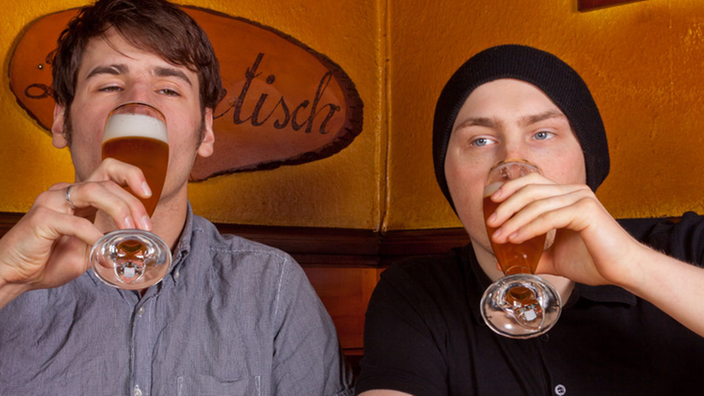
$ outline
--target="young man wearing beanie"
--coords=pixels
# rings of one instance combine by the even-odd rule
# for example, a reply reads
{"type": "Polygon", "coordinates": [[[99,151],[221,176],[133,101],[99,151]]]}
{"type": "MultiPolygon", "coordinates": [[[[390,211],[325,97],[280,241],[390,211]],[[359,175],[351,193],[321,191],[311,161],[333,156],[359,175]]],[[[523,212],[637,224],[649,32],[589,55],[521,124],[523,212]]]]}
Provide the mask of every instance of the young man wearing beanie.
{"type": "Polygon", "coordinates": [[[699,303],[704,270],[688,263],[704,264],[704,220],[690,212],[677,223],[649,219],[614,221],[593,193],[609,172],[608,148],[602,119],[585,83],[571,67],[549,53],[525,46],[509,45],[490,48],[472,57],[451,78],[440,95],[435,113],[433,143],[436,176],[441,189],[458,215],[470,237],[470,245],[452,250],[445,258],[417,258],[385,270],[371,300],[366,316],[364,360],[355,391],[366,396],[409,394],[419,395],[592,394],[689,394],[701,392],[704,379],[700,374],[704,348],[704,309],[699,303]],[[527,159],[543,171],[505,183],[491,198],[501,204],[487,222],[498,230],[490,237],[497,243],[518,243],[548,232],[548,241],[537,270],[561,293],[563,314],[548,334],[528,340],[516,340],[497,335],[485,325],[480,312],[480,297],[489,284],[502,276],[489,243],[482,210],[484,182],[490,168],[506,159],[527,159]]]}

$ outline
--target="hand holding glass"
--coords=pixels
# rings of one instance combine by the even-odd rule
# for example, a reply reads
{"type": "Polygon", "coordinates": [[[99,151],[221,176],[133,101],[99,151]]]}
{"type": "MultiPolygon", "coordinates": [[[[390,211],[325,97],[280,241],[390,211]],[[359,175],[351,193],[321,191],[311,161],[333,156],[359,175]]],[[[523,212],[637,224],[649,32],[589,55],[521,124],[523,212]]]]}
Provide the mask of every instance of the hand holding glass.
{"type": "MultiPolygon", "coordinates": [[[[130,102],[117,107],[110,113],[104,129],[102,151],[103,159],[110,157],[140,167],[152,192],[151,198],[143,199],[138,197],[151,217],[159,201],[167,172],[169,155],[168,136],[165,117],[159,110],[147,104],[130,102]]],[[[97,277],[110,286],[123,289],[136,290],[144,289],[161,281],[170,268],[172,259],[170,249],[162,239],[152,233],[136,229],[122,229],[105,234],[93,247],[91,254],[91,265],[97,277]]],[[[132,194],[128,186],[124,188],[132,194]]]]}
{"type": "MultiPolygon", "coordinates": [[[[490,285],[485,292],[480,303],[482,316],[489,327],[498,334],[511,338],[531,338],[546,333],[557,321],[561,312],[561,301],[559,293],[548,282],[534,274],[544,248],[546,235],[540,235],[519,244],[507,243],[499,244],[492,242],[491,235],[497,230],[486,225],[492,248],[505,276],[490,285]]],[[[499,204],[491,200],[491,195],[507,181],[533,173],[540,173],[536,165],[520,160],[512,160],[499,163],[491,169],[486,181],[484,193],[484,211],[485,221],[494,213],[499,204]]]]}

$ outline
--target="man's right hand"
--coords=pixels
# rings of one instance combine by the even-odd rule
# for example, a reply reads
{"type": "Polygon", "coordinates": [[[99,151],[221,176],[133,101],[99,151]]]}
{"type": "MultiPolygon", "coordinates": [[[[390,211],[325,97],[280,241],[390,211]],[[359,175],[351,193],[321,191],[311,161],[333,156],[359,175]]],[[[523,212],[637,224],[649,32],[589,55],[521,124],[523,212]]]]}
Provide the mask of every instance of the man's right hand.
{"type": "Polygon", "coordinates": [[[151,223],[144,207],[138,199],[126,191],[122,186],[129,186],[131,190],[145,198],[151,195],[142,171],[134,166],[108,158],[84,181],[73,184],[61,183],[55,185],[38,196],[30,210],[0,241],[0,308],[25,291],[36,289],[58,287],[71,281],[83,274],[90,266],[89,256],[92,246],[111,226],[104,226],[100,229],[90,219],[94,218],[98,210],[104,212],[118,228],[136,228],[151,230],[151,223]],[[70,204],[67,199],[67,188],[70,188],[70,204]]]}

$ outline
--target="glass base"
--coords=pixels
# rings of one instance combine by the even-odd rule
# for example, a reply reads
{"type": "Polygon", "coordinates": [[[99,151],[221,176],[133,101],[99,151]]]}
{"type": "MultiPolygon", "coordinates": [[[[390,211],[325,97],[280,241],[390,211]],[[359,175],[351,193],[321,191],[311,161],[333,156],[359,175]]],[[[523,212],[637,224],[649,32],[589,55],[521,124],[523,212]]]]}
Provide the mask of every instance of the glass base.
{"type": "Polygon", "coordinates": [[[561,298],[559,294],[550,283],[537,276],[529,274],[517,274],[500,278],[489,286],[482,297],[481,304],[481,312],[485,322],[494,332],[506,337],[518,339],[525,339],[539,336],[547,332],[558,320],[561,313],[561,298]]]}
{"type": "Polygon", "coordinates": [[[132,229],[124,229],[111,232],[103,236],[93,247],[91,253],[91,265],[97,277],[107,285],[117,288],[129,290],[139,290],[147,288],[161,281],[171,266],[172,258],[170,249],[163,240],[156,235],[142,230],[132,229]]]}

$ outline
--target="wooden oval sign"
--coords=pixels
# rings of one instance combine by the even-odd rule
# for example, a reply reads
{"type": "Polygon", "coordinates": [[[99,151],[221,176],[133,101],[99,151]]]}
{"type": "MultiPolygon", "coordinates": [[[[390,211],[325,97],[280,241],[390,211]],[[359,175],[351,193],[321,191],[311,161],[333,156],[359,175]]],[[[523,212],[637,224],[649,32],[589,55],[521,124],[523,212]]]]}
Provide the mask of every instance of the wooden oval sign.
{"type": "MultiPolygon", "coordinates": [[[[226,94],[215,110],[214,128],[216,136],[215,153],[207,159],[199,158],[191,174],[191,180],[200,181],[220,174],[275,168],[279,166],[304,163],[331,156],[349,145],[362,129],[363,105],[353,83],[344,71],[332,61],[291,37],[274,29],[242,19],[195,7],[182,7],[208,34],[220,62],[222,79],[226,94]]],[[[51,87],[51,58],[58,36],[78,10],[72,9],[42,17],[29,26],[19,40],[10,63],[10,87],[20,105],[48,132],[52,122],[54,104],[51,87]]]]}

